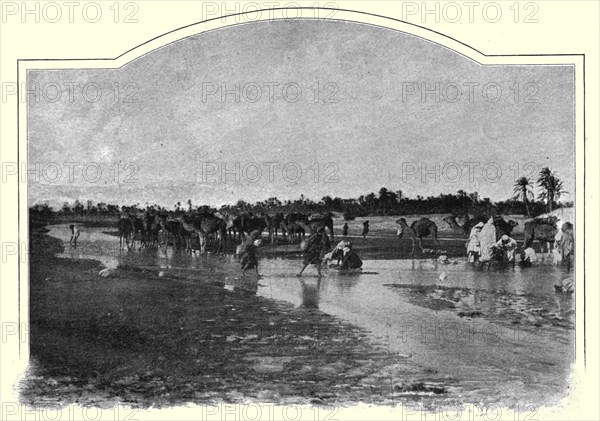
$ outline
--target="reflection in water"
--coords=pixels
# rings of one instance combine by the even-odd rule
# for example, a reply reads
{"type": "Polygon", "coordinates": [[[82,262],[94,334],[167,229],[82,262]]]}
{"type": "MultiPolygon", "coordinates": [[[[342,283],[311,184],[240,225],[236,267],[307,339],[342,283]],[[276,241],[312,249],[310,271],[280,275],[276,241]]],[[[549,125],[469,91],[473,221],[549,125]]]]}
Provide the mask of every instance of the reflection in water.
{"type": "Polygon", "coordinates": [[[340,292],[348,292],[359,282],[360,278],[356,272],[349,272],[339,271],[338,274],[339,276],[335,285],[340,292]]]}
{"type": "Polygon", "coordinates": [[[64,247],[68,247],[67,250],[70,257],[72,259],[78,258],[77,250],[77,246],[70,243],[69,244],[69,245],[64,247]]]}
{"type": "Polygon", "coordinates": [[[258,278],[254,276],[250,276],[246,275],[236,279],[235,286],[235,290],[246,293],[252,294],[256,294],[258,290],[258,278]]]}
{"type": "Polygon", "coordinates": [[[320,276],[316,282],[310,281],[300,280],[301,288],[302,307],[309,308],[319,309],[319,297],[321,286],[321,280],[320,276]]]}

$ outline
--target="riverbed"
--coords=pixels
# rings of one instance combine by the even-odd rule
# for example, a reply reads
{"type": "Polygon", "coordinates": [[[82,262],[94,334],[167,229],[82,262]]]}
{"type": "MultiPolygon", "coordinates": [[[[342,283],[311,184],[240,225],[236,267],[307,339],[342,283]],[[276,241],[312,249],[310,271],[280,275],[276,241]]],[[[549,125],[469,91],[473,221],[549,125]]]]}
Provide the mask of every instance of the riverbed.
{"type": "Polygon", "coordinates": [[[575,334],[574,325],[574,294],[556,293],[554,285],[573,276],[564,269],[555,267],[547,261],[530,268],[508,266],[484,270],[467,262],[465,258],[451,258],[446,264],[434,258],[408,259],[365,259],[362,271],[347,274],[331,268],[323,270],[323,278],[317,278],[314,267],[308,267],[302,278],[295,277],[302,264],[295,253],[287,253],[285,257],[264,253],[259,264],[260,279],[241,279],[239,265],[232,255],[191,255],[173,250],[172,247],[129,251],[119,249],[118,239],[108,234],[110,227],[83,228],[76,247],[68,246],[69,232],[67,224],[49,226],[49,235],[65,241],[65,251],[57,257],[98,260],[107,267],[124,266],[142,268],[199,282],[219,280],[227,287],[238,288],[250,284],[258,296],[288,303],[300,308],[314,308],[365,330],[370,341],[384,346],[388,352],[411,361],[452,384],[449,390],[456,398],[464,402],[493,403],[509,406],[524,402],[550,405],[565,396],[574,355],[575,334]]]}

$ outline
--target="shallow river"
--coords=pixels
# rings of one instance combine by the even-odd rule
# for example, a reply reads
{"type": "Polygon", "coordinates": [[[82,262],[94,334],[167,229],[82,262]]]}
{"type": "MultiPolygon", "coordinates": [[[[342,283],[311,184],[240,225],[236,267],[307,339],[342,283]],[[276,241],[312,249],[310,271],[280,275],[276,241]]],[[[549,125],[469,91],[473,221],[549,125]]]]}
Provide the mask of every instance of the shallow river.
{"type": "MultiPolygon", "coordinates": [[[[262,258],[258,269],[263,276],[259,281],[257,294],[269,298],[286,301],[296,305],[316,306],[323,311],[366,329],[374,341],[401,355],[456,382],[456,394],[471,402],[481,402],[550,404],[566,393],[571,365],[574,359],[574,295],[555,293],[554,284],[573,275],[545,263],[526,269],[508,267],[483,271],[467,263],[465,259],[453,259],[450,264],[439,263],[433,259],[411,260],[365,260],[361,274],[344,274],[333,269],[325,269],[319,282],[314,266],[307,268],[302,279],[295,276],[302,265],[299,259],[262,258]]],[[[162,249],[119,252],[118,238],[103,233],[111,228],[82,228],[77,248],[70,247],[68,225],[49,226],[51,235],[66,242],[63,257],[97,259],[110,268],[120,263],[158,269],[194,280],[206,279],[223,281],[231,285],[239,283],[239,264],[230,256],[193,256],[162,249]]]]}

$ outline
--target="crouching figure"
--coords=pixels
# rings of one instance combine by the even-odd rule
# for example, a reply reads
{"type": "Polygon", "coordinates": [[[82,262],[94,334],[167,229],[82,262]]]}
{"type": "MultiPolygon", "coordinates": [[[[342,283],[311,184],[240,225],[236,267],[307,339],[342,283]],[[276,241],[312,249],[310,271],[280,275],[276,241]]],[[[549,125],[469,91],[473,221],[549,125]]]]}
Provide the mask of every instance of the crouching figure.
{"type": "Polygon", "coordinates": [[[358,254],[353,250],[351,242],[347,241],[341,241],[331,252],[327,253],[324,257],[325,260],[337,260],[337,265],[340,269],[344,270],[353,269],[357,269],[361,268],[363,263],[358,254]]]}

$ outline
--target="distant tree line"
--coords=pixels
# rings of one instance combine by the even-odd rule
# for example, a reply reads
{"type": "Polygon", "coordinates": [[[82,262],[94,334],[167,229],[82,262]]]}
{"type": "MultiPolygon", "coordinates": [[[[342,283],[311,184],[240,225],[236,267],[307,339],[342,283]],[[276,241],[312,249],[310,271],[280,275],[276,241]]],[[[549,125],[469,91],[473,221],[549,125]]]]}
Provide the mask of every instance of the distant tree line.
{"type": "Polygon", "coordinates": [[[480,198],[477,192],[469,193],[461,189],[454,194],[442,194],[434,196],[410,198],[405,196],[401,190],[393,191],[383,186],[377,193],[372,192],[357,198],[345,198],[325,196],[318,201],[311,200],[302,195],[297,200],[283,200],[273,197],[253,204],[240,199],[236,204],[222,206],[218,208],[207,206],[194,206],[192,200],[188,199],[184,204],[178,202],[170,209],[157,205],[146,204],[142,205],[122,206],[100,202],[95,205],[90,199],[84,203],[77,200],[72,204],[64,203],[61,209],[55,211],[47,204],[38,204],[29,209],[31,216],[48,218],[57,214],[64,216],[119,216],[123,211],[135,212],[150,209],[157,211],[189,211],[233,213],[254,212],[294,212],[317,213],[337,212],[343,214],[346,219],[351,220],[358,216],[394,216],[416,214],[470,214],[474,215],[519,214],[534,216],[550,211],[557,207],[573,207],[573,202],[556,202],[563,195],[568,194],[563,188],[562,183],[549,168],[543,168],[536,183],[540,191],[536,200],[533,191],[534,185],[530,180],[524,177],[517,180],[514,186],[513,196],[503,201],[493,202],[488,198],[480,198]]]}

